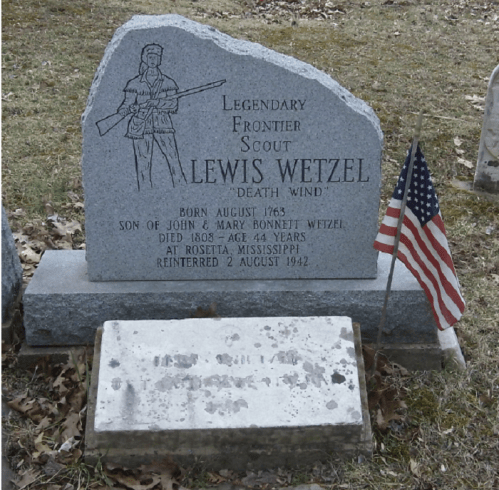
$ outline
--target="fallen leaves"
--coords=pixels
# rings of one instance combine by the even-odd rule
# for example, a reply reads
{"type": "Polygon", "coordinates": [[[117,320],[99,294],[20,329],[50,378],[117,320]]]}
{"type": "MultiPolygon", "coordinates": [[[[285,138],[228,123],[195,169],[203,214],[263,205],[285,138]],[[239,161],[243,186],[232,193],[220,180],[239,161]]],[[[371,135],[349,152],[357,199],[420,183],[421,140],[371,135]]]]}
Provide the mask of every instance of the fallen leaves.
{"type": "MultiPolygon", "coordinates": [[[[391,364],[381,354],[378,358],[375,372],[373,376],[367,379],[367,386],[369,387],[368,400],[369,411],[374,415],[373,420],[376,427],[382,432],[387,431],[390,427],[394,428],[394,424],[401,423],[405,420],[405,415],[402,410],[408,408],[402,398],[404,393],[402,389],[390,382],[390,377],[407,377],[409,374],[407,370],[398,364],[391,364]]],[[[363,345],[363,351],[366,374],[367,378],[374,362],[375,350],[363,345]]]]}
{"type": "MultiPolygon", "coordinates": [[[[81,444],[84,431],[84,420],[86,409],[87,385],[86,381],[89,375],[89,365],[86,358],[85,350],[81,349],[72,354],[70,361],[66,364],[51,368],[47,368],[48,373],[38,374],[46,377],[48,382],[47,396],[34,396],[29,389],[19,396],[8,402],[8,406],[33,422],[32,431],[34,438],[33,442],[24,447],[24,457],[27,462],[41,466],[44,476],[53,476],[64,470],[67,465],[72,465],[81,459],[82,455],[81,444]]],[[[29,486],[40,473],[25,473],[19,482],[29,486]]]]}
{"type": "Polygon", "coordinates": [[[457,162],[465,166],[470,169],[474,169],[474,164],[470,161],[465,159],[461,156],[465,154],[464,150],[460,148],[463,142],[459,137],[455,137],[453,141],[456,147],[455,148],[455,152],[459,155],[457,159],[457,162]]]}
{"type": "Polygon", "coordinates": [[[114,486],[118,485],[131,490],[184,490],[180,483],[183,472],[181,468],[169,459],[158,462],[154,462],[149,465],[142,465],[138,468],[132,469],[119,466],[109,463],[105,465],[104,470],[107,481],[114,486]]]}
{"type": "Polygon", "coordinates": [[[459,163],[465,166],[470,169],[472,169],[474,168],[474,164],[470,161],[462,158],[458,158],[457,161],[459,163]]]}
{"type": "Polygon", "coordinates": [[[38,477],[41,473],[39,470],[32,468],[27,470],[27,471],[23,473],[21,478],[19,481],[15,482],[16,487],[20,490],[24,489],[26,487],[36,481],[38,477]]]}
{"type": "Polygon", "coordinates": [[[481,97],[476,95],[472,95],[472,96],[467,95],[466,94],[465,99],[470,102],[473,108],[479,111],[483,112],[485,108],[485,97],[481,97]]]}
{"type": "Polygon", "coordinates": [[[215,302],[214,302],[205,310],[204,311],[200,305],[192,315],[191,313],[191,318],[220,318],[220,317],[216,312],[216,306],[217,306],[215,302]]]}
{"type": "MultiPolygon", "coordinates": [[[[27,223],[18,230],[12,233],[14,238],[23,269],[25,282],[32,276],[45,250],[71,250],[75,247],[74,236],[77,234],[83,235],[83,231],[81,223],[76,220],[67,219],[54,213],[52,205],[48,202],[45,207],[48,215],[46,222],[39,219],[35,219],[27,223]]],[[[26,214],[23,209],[18,209],[7,214],[9,217],[15,220],[24,218],[26,214]]],[[[83,208],[83,203],[79,202],[71,204],[75,206],[79,203],[83,208]]],[[[80,246],[76,248],[84,248],[80,246]]]]}

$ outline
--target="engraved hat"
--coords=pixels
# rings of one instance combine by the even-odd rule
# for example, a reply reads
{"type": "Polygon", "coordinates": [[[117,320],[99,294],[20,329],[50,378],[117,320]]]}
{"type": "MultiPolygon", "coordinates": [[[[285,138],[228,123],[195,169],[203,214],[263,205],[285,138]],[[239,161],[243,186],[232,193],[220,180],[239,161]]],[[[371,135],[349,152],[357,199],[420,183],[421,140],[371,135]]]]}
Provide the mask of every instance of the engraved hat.
{"type": "Polygon", "coordinates": [[[161,57],[162,57],[163,48],[160,45],[156,44],[149,44],[144,47],[142,51],[141,60],[146,63],[147,55],[150,54],[155,54],[161,57]]]}

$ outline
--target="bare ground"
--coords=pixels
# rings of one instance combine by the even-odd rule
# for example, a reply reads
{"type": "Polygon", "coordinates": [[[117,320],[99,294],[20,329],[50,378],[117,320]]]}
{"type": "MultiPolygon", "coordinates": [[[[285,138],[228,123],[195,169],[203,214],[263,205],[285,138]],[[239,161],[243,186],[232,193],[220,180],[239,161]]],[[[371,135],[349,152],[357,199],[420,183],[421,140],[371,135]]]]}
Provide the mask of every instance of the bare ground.
{"type": "Polygon", "coordinates": [[[499,301],[499,202],[453,186],[453,180],[472,182],[479,142],[488,77],[499,62],[499,2],[482,0],[262,1],[208,0],[192,1],[108,1],[4,0],[2,4],[2,121],[2,202],[9,216],[28,281],[45,248],[84,248],[84,216],[80,166],[81,139],[79,122],[94,72],[115,29],[135,14],[179,13],[239,38],[250,40],[307,62],[324,71],[373,107],[380,119],[384,137],[382,213],[392,191],[420,109],[425,111],[422,145],[436,184],[449,241],[468,308],[456,328],[467,363],[466,371],[425,372],[406,374],[392,367],[382,372],[384,381],[371,396],[376,449],[373,461],[339,463],[333,458],[329,465],[252,476],[206,473],[201,466],[179,474],[167,467],[128,471],[87,467],[82,460],[85,399],[82,395],[89,372],[83,359],[75,358],[73,365],[24,371],[17,367],[16,349],[4,345],[2,389],[17,409],[3,424],[9,435],[4,451],[25,488],[58,490],[76,488],[157,488],[181,484],[190,488],[230,482],[268,488],[315,481],[330,488],[388,488],[441,489],[499,488],[499,301]],[[71,430],[74,443],[66,453],[58,451],[71,430]],[[386,398],[375,399],[381,386],[386,398]],[[48,417],[49,426],[40,428],[41,421],[48,417]]]}

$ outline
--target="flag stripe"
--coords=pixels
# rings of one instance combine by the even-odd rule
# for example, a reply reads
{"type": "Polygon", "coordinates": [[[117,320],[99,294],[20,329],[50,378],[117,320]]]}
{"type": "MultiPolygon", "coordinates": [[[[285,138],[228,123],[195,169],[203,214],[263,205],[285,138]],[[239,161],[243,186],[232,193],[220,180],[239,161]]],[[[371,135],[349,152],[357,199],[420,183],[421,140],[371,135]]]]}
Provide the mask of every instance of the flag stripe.
{"type": "MultiPolygon", "coordinates": [[[[441,310],[437,295],[434,288],[433,284],[428,280],[424,274],[420,274],[419,268],[413,260],[409,260],[408,256],[404,252],[408,250],[402,242],[399,246],[399,250],[397,256],[411,272],[415,276],[430,302],[437,324],[440,329],[444,329],[454,323],[451,318],[445,316],[441,310]]],[[[382,252],[393,254],[394,249],[393,240],[391,240],[389,244],[385,242],[384,243],[385,237],[378,237],[375,243],[375,248],[382,252]]]]}
{"type": "MultiPolygon", "coordinates": [[[[459,320],[466,306],[459,290],[459,285],[448,244],[444,225],[440,212],[438,202],[424,158],[418,146],[415,159],[413,177],[409,185],[407,206],[403,220],[397,257],[402,261],[415,277],[427,296],[432,308],[437,325],[441,330],[451,326],[459,320]]],[[[404,194],[410,157],[410,150],[373,247],[382,252],[393,254],[398,223],[402,203],[401,199],[404,194]]]]}
{"type": "MultiPolygon", "coordinates": [[[[430,282],[434,289],[433,298],[433,304],[437,303],[442,314],[449,323],[456,321],[455,317],[450,310],[456,310],[454,314],[459,315],[459,310],[457,306],[445,293],[435,274],[431,271],[426,262],[421,256],[413,241],[412,242],[408,235],[403,235],[401,238],[401,250],[404,251],[404,246],[405,244],[406,257],[409,252],[412,260],[411,265],[416,268],[417,264],[420,274],[430,282]]],[[[427,255],[426,259],[430,259],[427,255]]],[[[429,285],[427,281],[424,282],[429,285]]]]}
{"type": "Polygon", "coordinates": [[[454,276],[456,276],[456,274],[452,260],[451,253],[447,242],[445,229],[440,213],[429,223],[423,227],[423,230],[428,237],[433,247],[451,270],[454,276]],[[429,232],[433,230],[433,233],[429,232]],[[435,226],[436,230],[434,230],[435,226]]]}
{"type": "MultiPolygon", "coordinates": [[[[431,245],[437,252],[440,257],[452,271],[452,275],[456,275],[449,249],[448,248],[445,230],[443,227],[443,222],[440,215],[436,215],[432,221],[427,223],[422,229],[428,237],[431,243],[431,245]],[[434,223],[436,226],[436,231],[430,226],[434,223]],[[433,229],[433,233],[429,232],[433,229]]],[[[397,223],[400,213],[401,201],[396,199],[392,199],[389,204],[386,217],[387,215],[396,219],[393,226],[397,227],[397,223]]],[[[386,224],[390,223],[391,225],[392,222],[387,221],[386,224]]],[[[382,222],[385,223],[385,218],[382,222]]],[[[396,234],[393,235],[395,238],[396,234]]]]}
{"type": "MultiPolygon", "coordinates": [[[[432,276],[422,263],[414,252],[414,250],[407,247],[408,241],[406,236],[402,236],[397,256],[415,276],[429,299],[438,325],[441,329],[448,325],[455,323],[456,319],[449,311],[442,299],[438,291],[438,286],[432,276]]],[[[384,237],[379,237],[375,243],[383,246],[374,246],[379,250],[388,253],[393,254],[394,244],[394,239],[389,240],[389,244],[384,241],[384,237]],[[384,243],[379,242],[380,238],[384,243]]]]}
{"type": "Polygon", "coordinates": [[[431,290],[424,279],[425,275],[421,276],[418,270],[411,266],[411,264],[407,257],[399,250],[398,255],[402,261],[416,278],[421,286],[425,292],[426,296],[430,299],[430,303],[437,325],[440,330],[443,330],[449,326],[454,324],[458,320],[454,318],[449,322],[448,319],[443,316],[435,301],[431,301],[432,297],[434,297],[431,290]]]}
{"type": "MultiPolygon", "coordinates": [[[[452,311],[454,317],[459,316],[459,311],[464,308],[464,303],[461,298],[456,289],[456,279],[451,257],[449,252],[443,247],[433,247],[434,242],[438,239],[430,232],[435,232],[437,236],[441,233],[438,227],[433,226],[433,221],[427,223],[425,227],[427,229],[424,234],[419,234],[418,226],[419,222],[410,209],[407,209],[404,218],[404,236],[408,236],[408,241],[402,241],[412,250],[411,254],[416,261],[418,257],[415,254],[419,255],[424,254],[433,268],[430,273],[438,280],[438,288],[443,290],[444,294],[443,298],[448,308],[452,311]],[[454,311],[454,306],[459,310],[454,311]],[[448,301],[445,295],[449,297],[448,301]]],[[[384,220],[380,229],[380,233],[395,237],[397,220],[388,216],[393,213],[388,213],[384,220]]],[[[401,206],[401,201],[393,199],[390,205],[397,206],[401,206]]],[[[398,215],[400,215],[400,209],[396,209],[398,215]]]]}

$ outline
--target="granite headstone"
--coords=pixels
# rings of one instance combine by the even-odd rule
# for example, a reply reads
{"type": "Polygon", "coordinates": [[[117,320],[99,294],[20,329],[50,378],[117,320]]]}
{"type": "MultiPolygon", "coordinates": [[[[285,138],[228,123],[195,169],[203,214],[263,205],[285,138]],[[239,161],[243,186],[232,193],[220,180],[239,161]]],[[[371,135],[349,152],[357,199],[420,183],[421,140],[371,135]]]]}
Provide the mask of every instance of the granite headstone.
{"type": "MultiPolygon", "coordinates": [[[[213,29],[175,15],[135,17],[115,32],[94,79],[83,119],[83,178],[85,189],[87,251],[46,251],[24,296],[24,317],[27,344],[33,346],[93,344],[96,330],[107,320],[164,320],[188,318],[199,308],[215,304],[221,317],[346,316],[361,324],[363,342],[375,342],[391,258],[372,249],[377,230],[380,187],[382,134],[374,111],[323,73],[302,62],[249,42],[236,40],[213,29]]],[[[383,342],[398,359],[424,369],[439,369],[441,356],[434,319],[424,291],[403,264],[397,264],[383,342]]]]}
{"type": "Polygon", "coordinates": [[[484,118],[479,148],[478,159],[474,182],[475,188],[482,189],[489,192],[499,193],[499,64],[494,70],[490,78],[486,100],[484,118]]]}
{"type": "Polygon", "coordinates": [[[379,121],[372,109],[322,72],[309,65],[250,42],[236,40],[213,29],[175,15],[135,17],[116,32],[95,75],[83,120],[83,172],[85,192],[87,264],[90,281],[151,280],[354,278],[376,278],[377,254],[372,247],[377,228],[380,188],[382,137],[379,121]]]}

